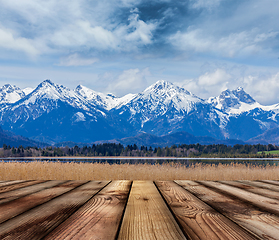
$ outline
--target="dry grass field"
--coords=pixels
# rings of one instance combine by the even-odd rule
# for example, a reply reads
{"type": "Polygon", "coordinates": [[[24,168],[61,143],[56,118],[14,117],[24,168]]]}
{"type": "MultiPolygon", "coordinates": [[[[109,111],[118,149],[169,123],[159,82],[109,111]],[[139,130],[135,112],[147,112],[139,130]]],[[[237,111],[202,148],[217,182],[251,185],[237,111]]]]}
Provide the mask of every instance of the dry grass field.
{"type": "Polygon", "coordinates": [[[215,181],[220,180],[277,180],[279,179],[279,166],[259,166],[239,164],[234,163],[228,164],[220,164],[216,165],[204,164],[196,164],[189,167],[177,164],[157,164],[153,165],[149,164],[113,164],[111,165],[107,163],[79,163],[43,162],[36,161],[32,162],[0,162],[0,180],[28,180],[32,179],[41,180],[211,180],[215,181]]]}

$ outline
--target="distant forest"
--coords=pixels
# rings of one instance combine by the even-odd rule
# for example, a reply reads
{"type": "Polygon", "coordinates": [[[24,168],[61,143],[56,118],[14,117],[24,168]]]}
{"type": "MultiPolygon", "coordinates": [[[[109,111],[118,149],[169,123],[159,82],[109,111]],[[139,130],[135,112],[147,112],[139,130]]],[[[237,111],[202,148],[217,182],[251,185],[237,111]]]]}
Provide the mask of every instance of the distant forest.
{"type": "Polygon", "coordinates": [[[105,143],[89,146],[80,147],[76,146],[71,148],[69,147],[48,147],[44,148],[32,147],[26,147],[20,146],[16,148],[3,144],[3,148],[0,149],[0,157],[109,157],[113,156],[134,157],[206,157],[210,158],[215,157],[226,157],[230,158],[247,157],[255,157],[259,158],[264,157],[271,157],[278,156],[275,150],[279,150],[279,147],[271,144],[267,145],[263,145],[259,144],[255,145],[249,145],[247,144],[243,145],[237,144],[233,146],[229,146],[221,144],[206,145],[194,144],[190,144],[174,145],[170,147],[154,148],[145,146],[129,145],[125,146],[121,144],[109,143],[105,143]]]}

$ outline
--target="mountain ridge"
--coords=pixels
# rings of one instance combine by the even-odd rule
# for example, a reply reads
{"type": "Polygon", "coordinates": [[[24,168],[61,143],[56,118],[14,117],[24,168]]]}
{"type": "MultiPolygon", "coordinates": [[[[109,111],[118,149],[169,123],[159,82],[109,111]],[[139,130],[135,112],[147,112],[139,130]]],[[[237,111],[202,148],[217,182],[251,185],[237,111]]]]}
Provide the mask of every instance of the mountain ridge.
{"type": "Polygon", "coordinates": [[[227,145],[244,144],[246,143],[240,140],[221,140],[206,136],[195,136],[186,132],[182,131],[183,132],[177,132],[162,136],[156,136],[151,134],[143,133],[133,137],[129,137],[115,140],[113,140],[113,142],[120,143],[126,146],[127,145],[131,145],[135,144],[138,146],[164,147],[168,146],[169,147],[173,145],[180,145],[185,144],[189,145],[192,144],[196,144],[198,143],[202,145],[224,144],[227,145]]]}
{"type": "Polygon", "coordinates": [[[63,141],[84,142],[90,142],[135,136],[142,132],[153,135],[162,136],[178,132],[186,132],[195,136],[206,136],[217,139],[224,140],[231,138],[246,141],[259,135],[272,128],[279,127],[279,104],[264,106],[260,104],[240,87],[234,90],[225,90],[219,96],[203,99],[188,91],[170,82],[160,80],[148,87],[140,93],[126,95],[120,98],[113,95],[100,93],[81,85],[72,90],[62,85],[55,84],[49,80],[45,80],[32,91],[27,94],[19,88],[8,84],[0,88],[0,125],[5,129],[35,140],[46,140],[52,144],[63,141]]]}
{"type": "Polygon", "coordinates": [[[47,146],[47,144],[29,139],[22,136],[17,135],[11,132],[3,130],[0,126],[0,147],[2,147],[4,143],[5,144],[8,146],[14,147],[18,147],[21,146],[26,147],[30,146],[32,147],[34,146],[39,147],[43,147],[47,146]]]}

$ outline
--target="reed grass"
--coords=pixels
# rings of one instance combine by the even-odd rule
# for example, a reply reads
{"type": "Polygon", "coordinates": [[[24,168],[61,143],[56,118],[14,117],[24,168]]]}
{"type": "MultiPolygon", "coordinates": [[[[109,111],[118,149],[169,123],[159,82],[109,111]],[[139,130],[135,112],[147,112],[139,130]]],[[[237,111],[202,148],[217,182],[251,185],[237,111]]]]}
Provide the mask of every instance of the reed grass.
{"type": "Polygon", "coordinates": [[[107,163],[82,163],[42,162],[36,161],[34,162],[0,162],[0,180],[28,180],[32,179],[41,180],[214,180],[262,180],[266,179],[277,180],[279,179],[279,166],[272,165],[260,166],[240,164],[238,163],[212,165],[208,164],[196,164],[189,167],[178,164],[157,164],[153,165],[147,164],[113,164],[111,165],[107,163]]]}

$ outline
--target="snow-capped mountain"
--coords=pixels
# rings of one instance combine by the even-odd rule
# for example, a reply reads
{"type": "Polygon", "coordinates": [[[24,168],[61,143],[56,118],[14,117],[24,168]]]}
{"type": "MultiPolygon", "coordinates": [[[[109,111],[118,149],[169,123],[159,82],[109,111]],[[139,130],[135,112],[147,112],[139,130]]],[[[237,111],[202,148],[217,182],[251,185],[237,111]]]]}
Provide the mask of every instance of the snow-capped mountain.
{"type": "MultiPolygon", "coordinates": [[[[192,133],[195,131],[202,134],[208,134],[207,130],[208,124],[212,126],[208,129],[214,128],[219,124],[220,120],[219,114],[223,114],[219,110],[213,107],[204,100],[198,97],[184,89],[166,81],[158,81],[137,95],[125,104],[115,108],[113,111],[126,120],[134,127],[143,131],[161,135],[164,134],[175,131],[177,129],[192,133]],[[201,128],[197,129],[193,126],[199,123],[201,121],[205,122],[201,128]]],[[[220,130],[215,132],[216,136],[220,136],[220,130]]]]}
{"type": "Polygon", "coordinates": [[[34,91],[34,88],[28,87],[25,88],[21,90],[26,94],[24,95],[27,95],[33,91],[34,91]]]}
{"type": "Polygon", "coordinates": [[[217,97],[212,97],[208,99],[208,103],[212,104],[216,108],[220,110],[228,115],[227,120],[222,127],[227,137],[241,139],[246,140],[269,129],[277,126],[278,122],[278,115],[279,111],[278,104],[267,106],[262,105],[256,101],[240,87],[234,90],[230,90],[228,89],[224,91],[217,97]]]}
{"type": "Polygon", "coordinates": [[[20,101],[18,105],[19,106],[25,105],[25,106],[37,104],[38,108],[45,109],[50,106],[51,106],[58,101],[61,101],[66,103],[76,108],[80,108],[88,111],[92,107],[90,103],[89,103],[81,97],[74,91],[64,86],[53,83],[49,80],[45,80],[33,91],[25,98],[20,101]],[[41,101],[43,101],[46,103],[42,104],[41,105],[41,101]]]}
{"type": "Polygon", "coordinates": [[[128,111],[129,113],[129,121],[136,121],[137,117],[139,118],[141,126],[143,126],[145,122],[163,116],[171,120],[177,119],[185,114],[189,114],[190,112],[195,110],[197,103],[205,104],[204,100],[194,95],[183,88],[180,88],[169,82],[161,80],[147,88],[142,92],[133,97],[131,100],[126,102],[126,103],[116,107],[120,115],[128,111]],[[175,115],[169,115],[170,111],[175,115]]]}
{"type": "Polygon", "coordinates": [[[91,141],[91,138],[95,139],[97,134],[99,139],[104,139],[112,137],[116,137],[117,132],[119,135],[120,128],[113,128],[120,124],[116,118],[113,122],[111,115],[107,116],[107,111],[96,103],[94,104],[81,96],[75,91],[60,85],[54,84],[49,80],[45,80],[33,91],[16,102],[6,106],[0,110],[0,117],[3,128],[33,139],[52,143],[59,141],[64,141],[68,139],[77,139],[80,141],[91,141]]]}
{"type": "Polygon", "coordinates": [[[18,100],[13,102],[14,103],[5,108],[1,109],[1,117],[2,123],[9,122],[10,121],[14,123],[19,122],[24,122],[30,119],[36,119],[46,112],[48,113],[57,108],[59,102],[63,102],[75,108],[80,109],[90,112],[96,109],[89,102],[85,100],[74,91],[67,88],[61,85],[54,84],[50,80],[46,80],[37,86],[38,87],[26,96],[23,91],[16,87],[17,93],[22,93],[14,96],[18,96],[18,100]]]}
{"type": "Polygon", "coordinates": [[[243,112],[251,110],[257,107],[258,107],[262,106],[257,102],[248,94],[244,91],[242,87],[240,87],[235,90],[232,90],[232,91],[228,89],[224,91],[217,97],[212,97],[208,99],[208,103],[212,104],[215,107],[230,114],[239,114],[243,112]]]}
{"type": "Polygon", "coordinates": [[[24,91],[19,88],[15,86],[13,86],[9,84],[5,84],[4,86],[0,88],[0,104],[8,104],[17,102],[19,100],[25,96],[26,94],[24,91]]]}
{"type": "Polygon", "coordinates": [[[242,87],[238,87],[238,88],[234,90],[230,90],[228,89],[222,92],[219,96],[215,97],[211,97],[206,101],[209,103],[213,105],[214,107],[223,111],[230,115],[239,115],[243,113],[251,111],[256,109],[261,110],[268,111],[272,111],[277,114],[278,112],[279,114],[279,104],[269,105],[271,106],[266,106],[261,104],[255,100],[247,93],[246,93],[242,87]]]}
{"type": "Polygon", "coordinates": [[[160,115],[164,115],[169,109],[174,108],[178,112],[186,113],[190,113],[195,107],[196,103],[204,103],[204,100],[198,97],[184,89],[177,86],[169,82],[161,80],[152,85],[146,89],[141,93],[138,94],[124,105],[131,109],[132,116],[137,113],[143,113],[147,118],[149,114],[150,115],[154,116],[160,115]]]}
{"type": "Polygon", "coordinates": [[[135,94],[128,94],[121,98],[117,97],[112,94],[106,94],[108,95],[98,92],[97,92],[86,87],[81,85],[78,85],[75,90],[75,92],[93,105],[102,107],[103,108],[107,110],[111,110],[113,108],[118,107],[128,102],[135,97],[135,94]]]}
{"type": "Polygon", "coordinates": [[[263,106],[255,100],[241,88],[223,91],[219,96],[204,100],[186,90],[166,81],[159,81],[137,94],[129,94],[120,98],[113,95],[100,93],[81,85],[72,90],[64,86],[55,84],[49,80],[45,80],[34,89],[23,89],[7,84],[0,88],[0,116],[1,126],[6,130],[11,130],[17,134],[37,140],[52,143],[63,141],[88,142],[134,136],[139,133],[144,132],[157,135],[164,135],[180,131],[184,131],[197,136],[208,136],[223,139],[232,138],[246,140],[256,136],[271,128],[279,127],[279,104],[268,106],[263,106]]]}

